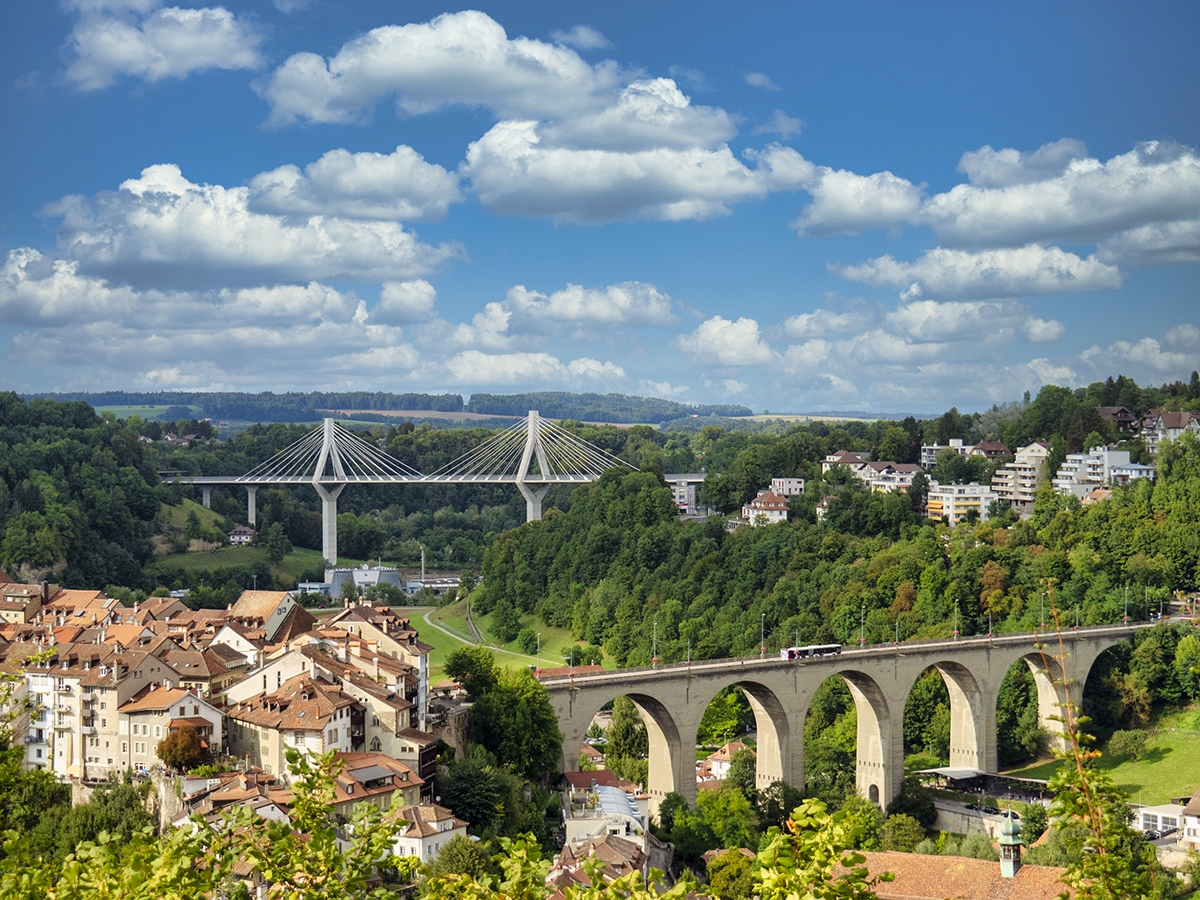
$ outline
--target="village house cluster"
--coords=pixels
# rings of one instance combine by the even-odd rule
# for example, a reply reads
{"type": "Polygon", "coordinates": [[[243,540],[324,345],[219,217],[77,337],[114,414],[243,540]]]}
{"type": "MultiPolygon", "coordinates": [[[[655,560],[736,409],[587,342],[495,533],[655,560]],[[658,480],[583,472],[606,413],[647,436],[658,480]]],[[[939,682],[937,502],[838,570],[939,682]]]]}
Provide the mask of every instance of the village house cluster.
{"type": "MultiPolygon", "coordinates": [[[[998,466],[989,483],[942,483],[929,478],[925,514],[953,525],[969,519],[987,520],[994,502],[1002,501],[1023,518],[1031,513],[1037,490],[1047,479],[1047,463],[1051,445],[1041,440],[1012,451],[1002,442],[990,441],[970,445],[959,439],[950,439],[949,444],[923,444],[919,464],[870,459],[868,454],[842,450],[824,457],[822,475],[840,466],[872,492],[909,491],[917,474],[931,474],[941,454],[949,450],[963,457],[981,457],[998,466]]],[[[1051,480],[1057,493],[1077,496],[1085,505],[1108,496],[1113,485],[1124,485],[1141,478],[1155,478],[1155,467],[1132,462],[1129,451],[1099,445],[1079,454],[1068,454],[1051,480]]],[[[754,527],[787,520],[790,497],[804,492],[804,480],[797,478],[774,478],[771,487],[763,490],[742,509],[741,521],[754,527]]],[[[1163,441],[1178,439],[1184,432],[1200,436],[1200,412],[1171,412],[1155,409],[1141,420],[1139,433],[1147,449],[1154,454],[1163,441]]],[[[1124,430],[1131,430],[1138,421],[1125,407],[1101,407],[1097,411],[1124,430]]],[[[833,498],[827,495],[816,507],[817,517],[822,518],[833,498]]]]}
{"type": "Polygon", "coordinates": [[[264,817],[287,818],[290,797],[285,752],[290,748],[314,754],[335,751],[344,764],[336,786],[337,802],[347,810],[363,799],[387,807],[395,796],[405,807],[406,830],[397,839],[397,852],[429,859],[453,834],[465,834],[466,824],[431,800],[437,746],[429,704],[429,647],[407,620],[385,606],[349,602],[319,623],[288,591],[246,591],[227,610],[191,609],[178,598],[154,597],[128,607],[96,590],[68,590],[49,583],[19,585],[0,572],[0,666],[23,679],[13,700],[29,708],[14,724],[14,742],[23,748],[26,767],[45,769],[65,782],[94,783],[125,772],[146,773],[162,768],[159,744],[181,729],[193,729],[213,760],[230,771],[200,779],[184,778],[182,824],[193,811],[212,816],[231,804],[245,804],[264,817]]]}

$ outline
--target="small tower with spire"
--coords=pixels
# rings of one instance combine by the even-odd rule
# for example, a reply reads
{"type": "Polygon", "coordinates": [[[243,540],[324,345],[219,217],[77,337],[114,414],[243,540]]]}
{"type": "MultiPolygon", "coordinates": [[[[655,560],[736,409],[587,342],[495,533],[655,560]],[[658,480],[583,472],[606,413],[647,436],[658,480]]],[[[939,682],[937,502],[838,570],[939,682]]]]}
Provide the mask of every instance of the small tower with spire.
{"type": "Polygon", "coordinates": [[[1021,847],[1023,843],[1020,837],[1021,826],[1019,822],[1013,818],[1011,806],[1007,816],[1000,829],[1000,863],[1002,876],[1006,878],[1014,878],[1021,865],[1021,847]]]}

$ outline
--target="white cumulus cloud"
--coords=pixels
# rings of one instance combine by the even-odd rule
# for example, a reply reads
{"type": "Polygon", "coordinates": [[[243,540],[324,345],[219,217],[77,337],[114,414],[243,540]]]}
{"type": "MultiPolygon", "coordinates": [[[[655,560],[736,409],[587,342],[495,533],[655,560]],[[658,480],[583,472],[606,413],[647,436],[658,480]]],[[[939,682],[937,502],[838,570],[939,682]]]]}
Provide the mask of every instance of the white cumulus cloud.
{"type": "Polygon", "coordinates": [[[800,133],[805,126],[804,121],[798,118],[789,117],[782,109],[776,109],[768,120],[762,124],[754,128],[753,134],[776,134],[785,140],[800,133]]]}
{"type": "Polygon", "coordinates": [[[822,337],[850,332],[865,327],[870,321],[870,316],[866,313],[854,311],[839,313],[824,308],[792,316],[784,320],[781,325],[784,335],[790,338],[822,337]]]}
{"type": "Polygon", "coordinates": [[[383,98],[392,97],[403,114],[421,114],[457,104],[491,108],[498,116],[544,118],[601,106],[599,98],[619,83],[618,71],[611,63],[592,67],[567,46],[520,37],[509,39],[502,26],[482,12],[468,10],[440,15],[430,22],[376,28],[346,43],[329,59],[310,52],[293,54],[266,81],[260,90],[272,107],[271,122],[277,126],[299,120],[334,123],[357,122],[383,98]]]}
{"type": "Polygon", "coordinates": [[[764,196],[773,191],[795,188],[807,178],[813,166],[792,149],[773,145],[749,156],[755,167],[744,166],[724,144],[713,150],[698,148],[679,150],[660,148],[631,152],[542,147],[537,123],[530,121],[501,122],[469,147],[464,170],[481,202],[498,212],[549,216],[559,220],[589,222],[627,218],[647,218],[671,221],[711,218],[729,213],[730,204],[764,196]]]}
{"type": "MultiPolygon", "coordinates": [[[[928,200],[921,215],[932,227],[935,235],[944,244],[968,246],[1016,246],[1045,241],[1096,241],[1149,224],[1200,218],[1200,158],[1193,150],[1162,142],[1147,142],[1104,163],[1092,158],[1079,158],[1058,151],[1053,167],[1027,167],[1016,162],[1017,175],[988,175],[983,184],[959,185],[928,200]],[[1017,176],[1053,173],[1065,158],[1063,171],[1033,181],[1017,176]]],[[[978,176],[981,167],[977,159],[967,168],[978,176]]]]}
{"type": "Polygon", "coordinates": [[[79,261],[81,271],[114,277],[135,285],[196,288],[344,278],[372,281],[405,279],[426,274],[446,260],[462,255],[458,245],[429,246],[394,222],[362,221],[315,215],[295,220],[250,211],[249,188],[190,183],[176,165],[164,164],[146,167],[138,178],[125,181],[118,190],[90,197],[65,197],[49,210],[63,218],[57,233],[62,254],[79,261]]]}
{"type": "Polygon", "coordinates": [[[507,300],[509,308],[523,315],[545,320],[580,325],[612,326],[625,324],[666,325],[675,321],[671,309],[671,298],[653,285],[636,282],[625,282],[601,288],[588,289],[579,285],[569,284],[564,288],[549,295],[529,290],[522,285],[515,286],[508,291],[507,300]]]}
{"type": "Polygon", "coordinates": [[[1118,269],[1091,256],[1085,259],[1056,247],[1029,245],[1021,248],[1004,248],[974,252],[939,248],[927,252],[914,262],[901,262],[888,255],[854,266],[830,265],[831,270],[848,279],[877,286],[887,286],[904,289],[903,297],[1014,297],[1118,288],[1124,280],[1118,269]]]}
{"type": "Polygon", "coordinates": [[[623,380],[626,375],[620,366],[587,358],[580,358],[564,364],[557,357],[545,352],[486,353],[476,350],[465,350],[451,357],[445,364],[454,384],[473,387],[484,386],[509,387],[527,385],[570,387],[623,380]]]}
{"type": "Polygon", "coordinates": [[[263,37],[248,21],[236,17],[224,7],[189,9],[174,7],[159,8],[160,2],[132,3],[79,3],[74,8],[83,14],[68,38],[66,79],[80,90],[89,91],[108,87],[120,74],[138,77],[152,82],[171,77],[182,78],[195,71],[210,69],[255,69],[263,63],[259,50],[263,37]]]}
{"type": "Polygon", "coordinates": [[[865,177],[848,171],[820,167],[809,184],[804,185],[814,199],[790,225],[801,234],[854,234],[873,227],[893,227],[903,222],[913,221],[921,209],[923,188],[886,171],[865,177]]]}
{"type": "Polygon", "coordinates": [[[256,175],[250,182],[249,207],[252,211],[283,215],[329,215],[353,218],[409,220],[443,218],[450,203],[462,201],[458,176],[435,164],[428,163],[411,147],[400,144],[392,154],[367,152],[351,153],[344,149],[331,150],[301,171],[296,165],[287,165],[256,175]]]}
{"type": "Polygon", "coordinates": [[[753,366],[768,365],[778,360],[778,355],[764,340],[757,323],[754,319],[743,317],[733,320],[717,315],[704,322],[694,332],[677,336],[675,343],[682,351],[700,363],[706,362],[721,366],[753,366]]]}
{"type": "Polygon", "coordinates": [[[433,318],[436,298],[436,291],[432,284],[423,279],[401,282],[384,282],[381,288],[379,301],[370,313],[372,320],[387,324],[405,324],[423,322],[433,318]]]}

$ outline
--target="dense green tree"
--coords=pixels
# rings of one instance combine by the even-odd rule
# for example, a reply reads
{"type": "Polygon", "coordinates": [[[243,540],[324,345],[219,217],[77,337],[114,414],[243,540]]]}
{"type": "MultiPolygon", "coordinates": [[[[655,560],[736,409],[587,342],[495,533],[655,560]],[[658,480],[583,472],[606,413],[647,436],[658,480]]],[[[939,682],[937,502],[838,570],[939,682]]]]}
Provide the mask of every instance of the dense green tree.
{"type": "Polygon", "coordinates": [[[267,529],[264,536],[263,544],[270,562],[277,564],[282,561],[285,556],[292,551],[292,545],[285,532],[283,526],[280,522],[273,522],[267,529]]]}
{"type": "Polygon", "coordinates": [[[916,847],[926,836],[925,829],[916,819],[909,815],[902,813],[895,813],[887,816],[883,823],[880,834],[880,843],[883,850],[888,850],[904,852],[912,852],[916,847]]]}
{"type": "Polygon", "coordinates": [[[725,780],[726,785],[736,789],[746,797],[753,800],[756,792],[757,759],[754,751],[747,748],[737,751],[731,762],[725,780]]]}
{"type": "Polygon", "coordinates": [[[737,850],[727,850],[711,859],[707,864],[708,895],[719,900],[749,900],[753,896],[754,884],[754,866],[751,860],[737,850]]]}

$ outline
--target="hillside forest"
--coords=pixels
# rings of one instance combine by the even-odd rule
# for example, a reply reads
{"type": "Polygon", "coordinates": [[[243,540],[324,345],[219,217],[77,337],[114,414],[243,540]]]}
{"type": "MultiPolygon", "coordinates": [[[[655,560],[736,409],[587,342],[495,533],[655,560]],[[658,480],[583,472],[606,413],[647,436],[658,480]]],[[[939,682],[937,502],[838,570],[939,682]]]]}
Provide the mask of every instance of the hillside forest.
{"type": "MultiPolygon", "coordinates": [[[[1149,458],[1136,436],[1118,434],[1096,407],[1122,404],[1139,416],[1151,407],[1200,408],[1200,376],[1190,382],[1145,389],[1122,377],[1074,391],[1048,385],[1036,397],[973,414],[948,413],[923,421],[786,424],[742,430],[706,426],[693,430],[600,427],[566,423],[575,433],[636,465],[639,471],[611,471],[595,483],[549,494],[543,521],[525,524],[523,504],[504,487],[449,486],[346,490],[341,502],[340,542],[348,558],[410,564],[423,546],[436,564],[481,575],[471,607],[493,621],[566,628],[591,657],[620,665],[647,665],[654,650],[666,662],[755,654],[763,631],[768,650],[799,642],[875,643],[1033,629],[1045,616],[1065,627],[1150,618],[1179,592],[1195,592],[1200,575],[1200,443],[1188,436],[1163,445],[1154,460],[1159,477],[1114,490],[1111,499],[1086,506],[1043,485],[1028,520],[998,508],[991,519],[951,527],[923,518],[911,496],[868,493],[837,470],[821,475],[823,456],[844,448],[905,462],[916,458],[922,442],[1001,440],[1011,447],[1042,439],[1052,446],[1051,467],[1095,442],[1118,442],[1137,459],[1149,458]],[[701,500],[717,511],[735,509],[776,476],[800,476],[809,482],[786,524],[729,530],[722,519],[680,520],[662,472],[705,471],[701,500]],[[823,521],[814,515],[817,501],[833,497],[823,521]]],[[[258,576],[258,587],[290,586],[287,573],[265,562],[246,570],[169,567],[179,548],[163,532],[190,489],[160,482],[159,470],[212,474],[244,473],[308,432],[307,425],[260,424],[223,441],[207,435],[176,445],[147,438],[147,421],[99,415],[82,401],[26,400],[0,393],[0,567],[19,580],[99,588],[125,600],[206,578],[204,599],[222,607],[258,576]]],[[[805,732],[807,784],[756,792],[751,785],[713,793],[696,811],[677,805],[658,826],[688,857],[710,847],[743,845],[783,818],[802,794],[853,810],[855,711],[845,686],[831,678],[814,699],[805,732]]],[[[1200,698],[1200,641],[1188,624],[1157,627],[1104,656],[1085,685],[1085,708],[1100,739],[1145,728],[1157,710],[1200,698]]],[[[378,426],[362,434],[418,470],[430,471],[486,440],[488,429],[378,426]]],[[[996,720],[1006,765],[1037,754],[1044,744],[1029,673],[1015,666],[1003,688],[996,720]]],[[[939,676],[931,672],[914,687],[904,718],[907,750],[944,761],[949,741],[949,699],[939,676]]],[[[319,547],[319,515],[313,491],[272,489],[259,492],[259,527],[301,547],[319,547]]],[[[610,767],[637,776],[646,735],[630,706],[618,703],[608,735],[610,767]]],[[[501,751],[480,736],[480,749],[455,767],[466,786],[481,778],[499,779],[501,793],[520,790],[502,779],[501,751]]],[[[736,691],[713,702],[706,725],[710,739],[747,729],[753,717],[736,691]]],[[[230,529],[245,518],[244,493],[214,491],[211,533],[230,529]]],[[[933,474],[941,480],[983,479],[991,472],[943,458],[933,474]]],[[[493,689],[519,695],[527,686],[499,675],[493,689]]],[[[492,836],[521,829],[527,820],[492,824],[492,836]]],[[[921,813],[920,799],[902,795],[900,810],[921,813]]]]}

